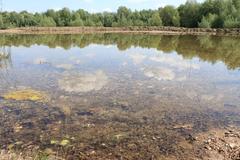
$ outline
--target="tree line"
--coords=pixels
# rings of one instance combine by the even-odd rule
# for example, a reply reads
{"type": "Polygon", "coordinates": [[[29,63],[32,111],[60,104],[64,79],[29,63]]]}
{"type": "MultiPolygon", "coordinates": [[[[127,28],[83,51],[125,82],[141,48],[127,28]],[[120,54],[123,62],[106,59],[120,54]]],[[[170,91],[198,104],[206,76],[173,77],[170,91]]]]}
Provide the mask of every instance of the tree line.
{"type": "Polygon", "coordinates": [[[170,6],[170,5],[154,10],[148,9],[150,10],[133,11],[126,7],[119,7],[116,12],[90,13],[82,9],[75,11],[71,11],[70,9],[66,8],[57,11],[50,9],[45,12],[41,13],[30,13],[26,11],[19,12],[9,12],[5,11],[0,13],[0,28],[29,27],[35,26],[48,27],[53,27],[57,26],[61,27],[68,26],[91,26],[114,27],[146,26],[172,26],[176,27],[201,28],[236,28],[240,27],[240,0],[207,0],[203,3],[199,3],[195,0],[187,0],[186,4],[183,4],[178,7],[170,6]]]}

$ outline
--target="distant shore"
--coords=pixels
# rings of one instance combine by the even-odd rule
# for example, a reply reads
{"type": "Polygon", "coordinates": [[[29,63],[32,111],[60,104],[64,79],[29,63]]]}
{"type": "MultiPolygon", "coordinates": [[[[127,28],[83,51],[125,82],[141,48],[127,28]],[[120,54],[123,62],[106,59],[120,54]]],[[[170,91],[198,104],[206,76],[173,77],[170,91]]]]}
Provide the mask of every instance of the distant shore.
{"type": "Polygon", "coordinates": [[[16,28],[0,30],[0,34],[71,34],[92,33],[133,33],[154,34],[158,34],[177,35],[227,35],[240,36],[240,28],[230,29],[222,29],[200,28],[192,28],[172,27],[25,27],[21,28],[16,28]]]}

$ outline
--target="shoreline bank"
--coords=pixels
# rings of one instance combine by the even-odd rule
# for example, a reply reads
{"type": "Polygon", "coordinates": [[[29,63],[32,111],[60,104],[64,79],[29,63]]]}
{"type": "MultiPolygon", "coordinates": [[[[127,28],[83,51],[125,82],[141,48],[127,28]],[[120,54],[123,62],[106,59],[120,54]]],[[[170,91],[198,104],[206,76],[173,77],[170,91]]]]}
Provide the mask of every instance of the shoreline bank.
{"type": "Polygon", "coordinates": [[[157,34],[176,35],[223,35],[240,36],[240,28],[230,29],[221,29],[199,28],[192,28],[170,27],[25,27],[23,28],[16,28],[10,29],[0,30],[0,34],[71,34],[92,33],[132,33],[153,34],[157,34]]]}

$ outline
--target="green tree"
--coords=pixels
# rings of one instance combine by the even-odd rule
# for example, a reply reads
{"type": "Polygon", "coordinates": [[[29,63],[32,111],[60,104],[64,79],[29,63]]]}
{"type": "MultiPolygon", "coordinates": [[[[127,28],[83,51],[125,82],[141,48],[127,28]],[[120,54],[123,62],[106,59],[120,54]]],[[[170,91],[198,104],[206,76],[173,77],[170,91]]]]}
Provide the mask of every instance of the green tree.
{"type": "MultiPolygon", "coordinates": [[[[209,14],[213,14],[220,15],[220,13],[222,13],[224,9],[225,4],[223,3],[225,3],[224,0],[206,0],[200,7],[199,13],[201,14],[199,15],[206,16],[209,14]]],[[[226,1],[230,1],[232,0],[228,0],[226,1]]]]}
{"type": "MultiPolygon", "coordinates": [[[[213,25],[215,24],[214,23],[216,23],[216,20],[218,17],[218,15],[214,14],[210,14],[206,16],[203,16],[203,17],[200,23],[199,22],[199,27],[202,28],[215,28],[217,27],[213,25]]],[[[214,25],[218,25],[216,24],[214,25]]]]}
{"type": "Polygon", "coordinates": [[[190,28],[194,27],[198,27],[198,23],[201,19],[201,17],[199,13],[200,5],[195,1],[189,1],[189,0],[183,5],[181,5],[178,9],[180,17],[180,23],[182,27],[190,27],[190,28]]]}
{"type": "Polygon", "coordinates": [[[112,13],[104,12],[103,15],[104,19],[103,17],[103,26],[106,27],[112,27],[113,22],[115,21],[114,18],[114,14],[112,13]]]}
{"type": "Polygon", "coordinates": [[[94,22],[90,19],[88,19],[84,22],[84,26],[95,26],[94,22]]]}
{"type": "Polygon", "coordinates": [[[80,14],[76,12],[77,13],[74,13],[72,21],[68,24],[71,26],[84,26],[84,23],[80,16],[80,14]]]}
{"type": "Polygon", "coordinates": [[[55,27],[56,25],[56,24],[52,17],[42,16],[41,16],[39,21],[38,24],[39,26],[44,27],[55,27]]]}
{"type": "Polygon", "coordinates": [[[51,18],[55,19],[57,15],[56,16],[56,12],[52,9],[50,9],[46,11],[45,15],[48,17],[53,17],[51,18]]]}
{"type": "Polygon", "coordinates": [[[212,23],[212,28],[223,28],[224,26],[224,20],[222,16],[216,16],[216,17],[212,23]]]}
{"type": "Polygon", "coordinates": [[[142,20],[141,21],[141,16],[139,12],[138,11],[134,11],[134,13],[133,11],[131,15],[132,25],[135,26],[143,26],[144,24],[142,20]]]}
{"type": "Polygon", "coordinates": [[[117,13],[118,26],[131,26],[132,24],[132,22],[130,18],[131,12],[131,10],[125,7],[119,7],[117,13]]]}
{"type": "Polygon", "coordinates": [[[0,15],[0,28],[3,28],[3,23],[4,25],[2,15],[0,15]]]}
{"type": "Polygon", "coordinates": [[[15,12],[1,12],[1,20],[4,26],[9,27],[16,27],[39,26],[95,26],[114,27],[118,26],[122,27],[133,26],[173,26],[180,27],[178,26],[189,27],[221,28],[223,27],[228,28],[232,28],[239,27],[240,21],[240,0],[206,0],[202,3],[197,3],[196,0],[187,0],[186,4],[180,5],[177,9],[172,6],[167,6],[163,8],[159,8],[158,10],[149,10],[133,11],[125,7],[119,7],[116,13],[114,12],[94,13],[90,13],[82,9],[76,11],[72,11],[67,8],[64,8],[58,11],[50,9],[43,13],[29,13],[25,11],[19,13],[15,12]]]}
{"type": "Polygon", "coordinates": [[[22,24],[21,19],[22,21],[21,15],[16,12],[13,12],[9,13],[10,14],[6,17],[6,21],[8,21],[7,24],[10,25],[11,24],[15,27],[21,27],[21,22],[22,24]]]}
{"type": "Polygon", "coordinates": [[[232,2],[235,7],[235,8],[239,10],[240,8],[240,1],[238,0],[232,0],[232,2]]]}
{"type": "Polygon", "coordinates": [[[144,26],[145,25],[143,21],[138,19],[134,20],[133,21],[133,25],[136,26],[144,26]]]}
{"type": "Polygon", "coordinates": [[[103,20],[104,18],[102,14],[101,13],[97,13],[95,14],[91,14],[90,18],[93,22],[95,24],[92,26],[103,26],[103,20]]]}
{"type": "Polygon", "coordinates": [[[201,21],[198,25],[200,28],[211,28],[211,22],[209,22],[209,19],[208,19],[204,16],[201,21]]]}
{"type": "Polygon", "coordinates": [[[86,21],[90,14],[86,11],[82,9],[79,9],[77,12],[80,16],[83,21],[86,21]]]}
{"type": "Polygon", "coordinates": [[[20,20],[20,26],[27,27],[32,26],[36,26],[37,24],[37,22],[33,14],[31,13],[26,12],[28,11],[23,11],[21,12],[20,13],[20,18],[19,16],[20,20]]]}
{"type": "Polygon", "coordinates": [[[159,9],[162,20],[163,25],[166,26],[176,26],[176,27],[180,26],[180,19],[179,14],[177,9],[176,9],[172,6],[164,6],[166,7],[162,8],[159,9]]]}
{"type": "Polygon", "coordinates": [[[69,26],[69,25],[71,21],[71,11],[67,8],[63,8],[62,10],[58,11],[58,24],[61,26],[69,26]]]}
{"type": "Polygon", "coordinates": [[[158,12],[155,12],[149,20],[149,25],[152,26],[162,26],[162,21],[158,12]]]}
{"type": "Polygon", "coordinates": [[[143,11],[139,11],[139,16],[140,14],[139,18],[140,20],[138,21],[142,21],[144,26],[150,25],[148,23],[148,22],[151,17],[152,17],[153,11],[151,10],[141,10],[143,11]]]}
{"type": "Polygon", "coordinates": [[[224,22],[224,28],[239,28],[240,26],[240,22],[238,18],[228,17],[224,22]]]}

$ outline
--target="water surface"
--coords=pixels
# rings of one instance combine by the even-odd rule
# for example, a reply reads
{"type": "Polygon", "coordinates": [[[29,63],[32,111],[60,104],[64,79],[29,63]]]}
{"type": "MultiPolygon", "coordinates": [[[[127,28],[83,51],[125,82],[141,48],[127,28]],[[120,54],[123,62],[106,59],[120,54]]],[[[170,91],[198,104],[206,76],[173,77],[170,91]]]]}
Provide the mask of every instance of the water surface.
{"type": "Polygon", "coordinates": [[[1,49],[10,54],[0,58],[0,138],[1,149],[25,153],[38,153],[70,159],[152,159],[166,158],[179,159],[201,157],[205,154],[197,150],[194,143],[196,135],[206,133],[212,129],[219,129],[230,126],[240,127],[240,48],[239,37],[180,36],[147,35],[125,34],[85,34],[80,35],[5,35],[0,37],[1,49]],[[45,101],[7,99],[3,96],[11,92],[30,90],[44,93],[45,101]]]}

